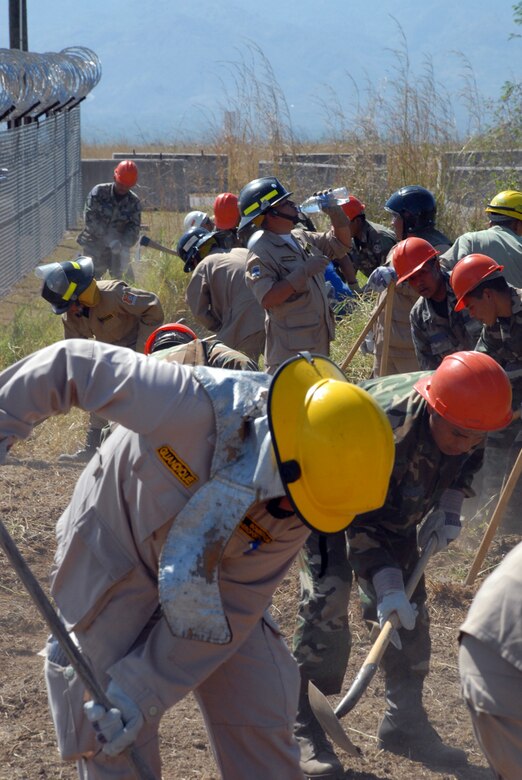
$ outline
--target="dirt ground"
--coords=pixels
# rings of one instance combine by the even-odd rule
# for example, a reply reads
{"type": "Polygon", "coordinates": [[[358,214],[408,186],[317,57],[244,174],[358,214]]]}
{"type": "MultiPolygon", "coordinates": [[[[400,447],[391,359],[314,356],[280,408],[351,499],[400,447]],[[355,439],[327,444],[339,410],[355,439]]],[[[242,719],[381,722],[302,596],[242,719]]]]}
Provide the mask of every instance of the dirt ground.
{"type": "MultiPolygon", "coordinates": [[[[346,777],[358,780],[485,780],[491,775],[475,742],[467,713],[459,695],[456,635],[478,583],[467,589],[460,584],[468,570],[480,537],[479,530],[465,530],[450,552],[440,554],[430,562],[428,572],[433,644],[432,669],[427,683],[425,703],[433,722],[447,742],[467,750],[470,767],[453,772],[442,771],[387,754],[376,749],[375,731],[383,709],[382,679],[378,675],[355,710],[342,720],[351,738],[364,752],[358,760],[341,754],[346,768],[346,777]]],[[[47,705],[41,658],[37,655],[44,645],[48,631],[7,560],[0,554],[2,562],[0,577],[0,780],[72,779],[76,777],[75,768],[59,760],[47,705]]],[[[50,421],[43,424],[28,442],[20,443],[13,449],[12,464],[0,468],[0,515],[41,584],[45,589],[54,547],[54,525],[67,502],[80,470],[78,466],[58,466],[56,452],[50,443],[57,440],[52,428],[56,421],[50,421]]],[[[162,750],[165,780],[217,780],[218,775],[195,700],[189,697],[176,706],[164,719],[162,729],[162,750]]],[[[292,635],[298,590],[297,573],[295,564],[274,598],[273,611],[288,638],[292,635]]],[[[367,633],[359,617],[358,598],[353,596],[351,612],[354,640],[354,649],[345,681],[345,693],[370,647],[367,633]]],[[[485,565],[487,572],[518,541],[518,537],[500,537],[495,540],[485,565]]],[[[273,780],[284,780],[274,768],[273,780]]]]}
{"type": "MultiPolygon", "coordinates": [[[[432,665],[425,691],[425,705],[435,726],[448,743],[463,748],[468,753],[469,767],[451,772],[438,770],[377,750],[375,732],[384,707],[382,678],[378,674],[356,709],[342,720],[353,742],[362,749],[362,757],[355,759],[339,753],[347,771],[345,777],[354,780],[486,780],[492,776],[474,738],[468,714],[459,694],[456,639],[459,627],[481,580],[521,538],[500,535],[493,543],[477,582],[469,589],[461,585],[470,566],[484,529],[472,522],[448,552],[437,555],[430,563],[427,571],[433,642],[432,665]]],[[[43,648],[48,631],[9,563],[0,551],[0,780],[75,780],[76,768],[60,761],[48,710],[43,675],[43,660],[37,653],[43,648]]],[[[54,526],[69,499],[81,467],[58,465],[57,456],[63,450],[73,451],[83,438],[86,416],[76,410],[65,419],[49,420],[39,427],[28,441],[15,445],[9,464],[0,468],[0,516],[45,590],[55,546],[54,526]]],[[[164,717],[161,735],[164,780],[218,780],[218,774],[195,700],[189,696],[164,717]]],[[[297,568],[295,564],[274,597],[273,612],[288,639],[293,633],[298,591],[297,568]]],[[[359,616],[358,597],[354,594],[350,612],[354,646],[343,689],[346,693],[370,647],[367,632],[359,616]]],[[[10,319],[17,305],[25,300],[27,291],[22,282],[0,306],[0,325],[10,319]]],[[[34,276],[24,281],[34,293],[34,276]]],[[[70,251],[70,240],[63,247],[64,259],[70,251]]],[[[284,780],[275,770],[269,780],[284,780]]],[[[332,697],[333,707],[340,697],[332,697]]]]}

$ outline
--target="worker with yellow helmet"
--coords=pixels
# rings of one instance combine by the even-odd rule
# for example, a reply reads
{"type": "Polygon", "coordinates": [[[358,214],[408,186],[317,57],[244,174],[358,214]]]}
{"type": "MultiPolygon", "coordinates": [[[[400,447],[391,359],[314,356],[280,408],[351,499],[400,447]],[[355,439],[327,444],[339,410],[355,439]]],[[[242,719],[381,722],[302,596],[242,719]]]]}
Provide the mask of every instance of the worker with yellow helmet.
{"type": "Polygon", "coordinates": [[[451,271],[457,262],[464,257],[471,254],[483,254],[492,258],[499,264],[504,265],[504,274],[507,282],[517,288],[522,288],[522,264],[520,260],[522,253],[522,191],[512,190],[505,190],[496,194],[484,209],[489,221],[487,229],[465,233],[455,240],[453,246],[440,256],[441,266],[451,271]]]}
{"type": "Polygon", "coordinates": [[[297,746],[292,735],[298,696],[298,669],[268,610],[272,596],[313,527],[325,534],[345,528],[356,514],[376,508],[385,500],[394,454],[392,429],[385,414],[367,392],[348,383],[341,371],[328,358],[301,354],[280,367],[276,375],[170,363],[96,341],[66,340],[45,348],[0,374],[0,452],[5,456],[16,439],[28,437],[33,427],[52,414],[67,413],[73,405],[93,411],[120,424],[81,474],[68,507],[58,522],[58,545],[50,589],[61,616],[114,707],[108,711],[88,696],[53,636],[47,646],[46,675],[51,710],[63,759],[78,762],[78,776],[97,778],[130,777],[124,750],[132,743],[155,777],[162,777],[158,735],[162,715],[193,690],[201,708],[220,773],[229,780],[302,779],[297,746]]]}

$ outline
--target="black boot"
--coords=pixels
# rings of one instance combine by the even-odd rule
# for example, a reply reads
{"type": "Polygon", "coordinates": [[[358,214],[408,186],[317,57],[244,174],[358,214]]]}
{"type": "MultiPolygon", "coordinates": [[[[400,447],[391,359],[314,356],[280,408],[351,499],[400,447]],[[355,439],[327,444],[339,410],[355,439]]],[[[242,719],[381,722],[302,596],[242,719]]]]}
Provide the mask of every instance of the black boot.
{"type": "Polygon", "coordinates": [[[378,748],[430,765],[453,766],[463,765],[467,763],[466,753],[462,750],[446,745],[430,722],[422,704],[422,694],[423,678],[419,676],[411,676],[394,683],[386,682],[386,698],[387,708],[378,730],[378,748]]]}
{"type": "Polygon", "coordinates": [[[101,433],[100,429],[94,428],[89,428],[84,446],[73,454],[61,454],[57,460],[61,463],[85,463],[89,461],[96,451],[97,448],[100,444],[100,437],[101,433]]]}
{"type": "Polygon", "coordinates": [[[335,754],[334,750],[323,729],[317,720],[310,706],[307,690],[308,682],[302,679],[295,729],[294,733],[300,749],[300,766],[307,780],[336,780],[344,776],[344,771],[341,763],[335,754]]]}

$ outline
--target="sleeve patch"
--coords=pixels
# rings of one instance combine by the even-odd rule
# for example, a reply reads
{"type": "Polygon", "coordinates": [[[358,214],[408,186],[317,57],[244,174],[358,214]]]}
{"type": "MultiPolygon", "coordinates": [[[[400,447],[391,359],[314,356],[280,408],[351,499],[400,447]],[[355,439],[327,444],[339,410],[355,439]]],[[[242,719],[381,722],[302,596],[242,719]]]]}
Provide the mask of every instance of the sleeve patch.
{"type": "Polygon", "coordinates": [[[128,291],[123,292],[122,301],[124,303],[132,306],[136,304],[138,296],[128,291]]]}

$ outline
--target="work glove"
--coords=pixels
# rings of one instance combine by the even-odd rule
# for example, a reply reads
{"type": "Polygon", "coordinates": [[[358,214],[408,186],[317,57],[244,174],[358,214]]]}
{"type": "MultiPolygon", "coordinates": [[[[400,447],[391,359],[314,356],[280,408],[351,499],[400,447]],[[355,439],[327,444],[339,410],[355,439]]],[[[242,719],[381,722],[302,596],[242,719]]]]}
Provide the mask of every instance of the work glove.
{"type": "Polygon", "coordinates": [[[329,263],[329,259],[321,255],[314,255],[309,257],[306,262],[287,275],[286,279],[297,292],[305,292],[308,288],[308,278],[324,273],[325,270],[329,263]]]}
{"type": "Polygon", "coordinates": [[[370,331],[366,336],[359,349],[360,349],[361,353],[367,355],[375,355],[375,344],[373,331],[370,331]]]}
{"type": "Polygon", "coordinates": [[[113,706],[108,710],[100,704],[91,700],[84,704],[84,713],[96,732],[98,741],[102,746],[103,752],[112,757],[118,755],[134,742],[145,720],[139,708],[115,682],[111,681],[107,690],[107,696],[113,706]]]}
{"type": "Polygon", "coordinates": [[[391,282],[397,282],[397,275],[393,267],[389,266],[379,266],[369,275],[365,289],[369,289],[379,293],[385,291],[391,282]]]}
{"type": "Polygon", "coordinates": [[[459,535],[461,530],[461,523],[460,516],[464,495],[461,491],[452,489],[446,489],[441,496],[437,509],[430,513],[419,528],[418,533],[418,543],[421,548],[425,547],[431,535],[435,535],[438,544],[433,553],[445,550],[451,542],[455,540],[459,535]]]}
{"type": "MultiPolygon", "coordinates": [[[[416,605],[409,602],[404,589],[402,574],[401,570],[391,567],[385,567],[375,574],[372,581],[377,597],[377,615],[380,627],[382,628],[393,612],[397,613],[401,627],[411,631],[414,627],[418,611],[416,605]]],[[[399,650],[403,647],[398,633],[395,629],[391,635],[391,643],[399,650]]]]}
{"type": "Polygon", "coordinates": [[[108,243],[108,247],[111,251],[114,254],[118,254],[121,252],[122,246],[121,241],[117,239],[113,239],[108,243]]]}

